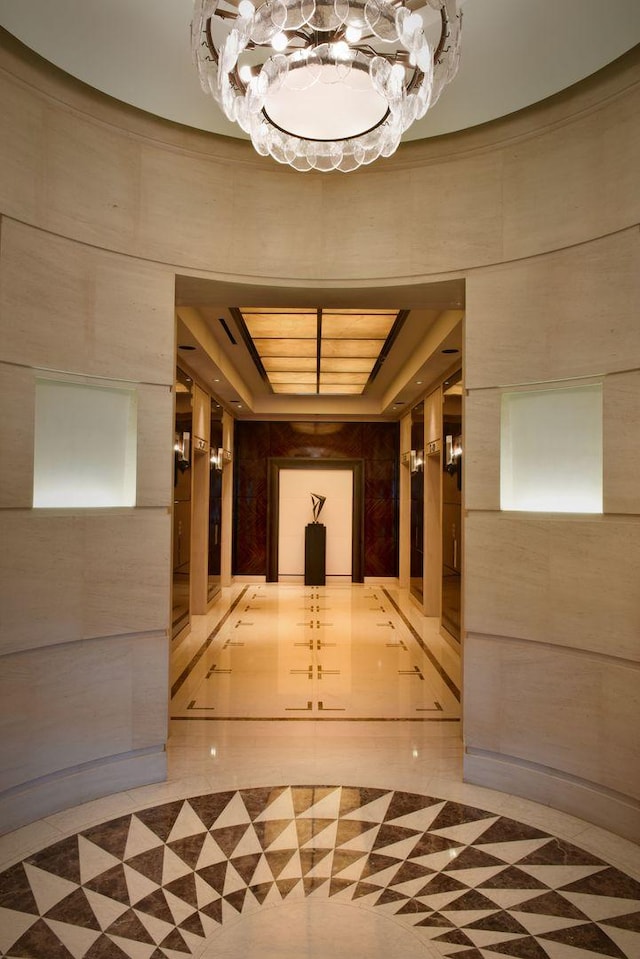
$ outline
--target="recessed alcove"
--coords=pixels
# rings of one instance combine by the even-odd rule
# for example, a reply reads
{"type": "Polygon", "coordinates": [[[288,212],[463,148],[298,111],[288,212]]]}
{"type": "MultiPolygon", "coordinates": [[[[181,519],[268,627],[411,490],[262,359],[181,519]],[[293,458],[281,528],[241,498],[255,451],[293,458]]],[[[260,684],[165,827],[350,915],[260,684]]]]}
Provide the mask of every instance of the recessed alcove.
{"type": "Polygon", "coordinates": [[[40,379],[36,381],[33,507],[44,508],[134,507],[136,500],[137,398],[135,390],[56,379],[40,379]]]}
{"type": "Polygon", "coordinates": [[[576,513],[602,513],[603,493],[602,387],[600,383],[568,387],[506,392],[502,395],[501,428],[501,510],[576,513]]]}

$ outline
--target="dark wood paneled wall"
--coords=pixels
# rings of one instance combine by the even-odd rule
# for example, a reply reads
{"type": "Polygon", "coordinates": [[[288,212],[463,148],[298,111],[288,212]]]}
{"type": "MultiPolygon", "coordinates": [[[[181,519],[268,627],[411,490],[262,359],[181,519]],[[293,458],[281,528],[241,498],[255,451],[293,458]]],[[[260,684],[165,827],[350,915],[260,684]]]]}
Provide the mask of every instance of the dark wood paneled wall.
{"type": "Polygon", "coordinates": [[[399,423],[299,423],[238,421],[235,426],[234,459],[235,482],[233,572],[239,575],[267,575],[267,486],[268,464],[269,457],[286,457],[363,459],[364,465],[364,576],[398,576],[398,495],[399,423]]]}

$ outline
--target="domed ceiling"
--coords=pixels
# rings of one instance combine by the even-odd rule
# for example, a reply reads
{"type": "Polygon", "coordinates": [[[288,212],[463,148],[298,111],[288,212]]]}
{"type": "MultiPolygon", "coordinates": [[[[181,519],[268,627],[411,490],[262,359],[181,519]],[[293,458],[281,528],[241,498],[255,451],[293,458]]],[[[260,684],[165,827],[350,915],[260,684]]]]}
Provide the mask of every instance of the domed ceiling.
{"type": "MultiPolygon", "coordinates": [[[[462,0],[463,16],[462,57],[460,71],[432,111],[408,130],[405,139],[416,139],[452,132],[500,117],[545,98],[594,73],[640,42],[640,0],[462,0]]],[[[0,0],[0,25],[41,56],[100,91],[163,118],[224,135],[245,137],[241,130],[225,118],[214,100],[202,93],[190,53],[191,0],[0,0]]]]}

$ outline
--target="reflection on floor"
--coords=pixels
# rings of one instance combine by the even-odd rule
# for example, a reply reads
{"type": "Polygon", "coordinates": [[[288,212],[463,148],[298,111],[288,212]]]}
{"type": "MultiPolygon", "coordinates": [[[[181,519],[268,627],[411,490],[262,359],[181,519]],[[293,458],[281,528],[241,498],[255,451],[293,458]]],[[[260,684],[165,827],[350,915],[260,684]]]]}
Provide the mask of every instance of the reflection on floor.
{"type": "Polygon", "coordinates": [[[640,851],[634,845],[572,817],[511,796],[461,783],[458,708],[459,665],[452,647],[439,637],[435,621],[422,619],[403,593],[379,586],[319,590],[253,585],[227,590],[208,616],[195,618],[191,635],[174,643],[174,691],[169,782],[122,793],[53,815],[0,841],[0,955],[17,959],[247,959],[318,959],[347,955],[352,959],[500,959],[640,958],[640,851]],[[312,706],[291,717],[289,708],[312,706]]]}
{"type": "MultiPolygon", "coordinates": [[[[173,683],[172,718],[253,719],[292,720],[307,717],[314,720],[459,721],[459,688],[400,608],[387,588],[275,586],[270,584],[244,587],[230,610],[173,683]]],[[[444,641],[433,635],[431,645],[444,646],[444,641]]]]}

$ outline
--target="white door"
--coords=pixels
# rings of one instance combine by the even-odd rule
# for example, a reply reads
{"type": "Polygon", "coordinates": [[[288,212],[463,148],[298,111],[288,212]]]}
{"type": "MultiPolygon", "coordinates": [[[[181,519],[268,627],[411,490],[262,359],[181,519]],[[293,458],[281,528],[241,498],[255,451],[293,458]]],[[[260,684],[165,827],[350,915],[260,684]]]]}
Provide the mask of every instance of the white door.
{"type": "Polygon", "coordinates": [[[313,521],[311,492],[327,497],[318,520],[327,527],[326,576],[352,577],[352,567],[353,471],[349,469],[280,469],[279,477],[278,579],[304,577],[304,542],[306,525],[313,521]]]}

